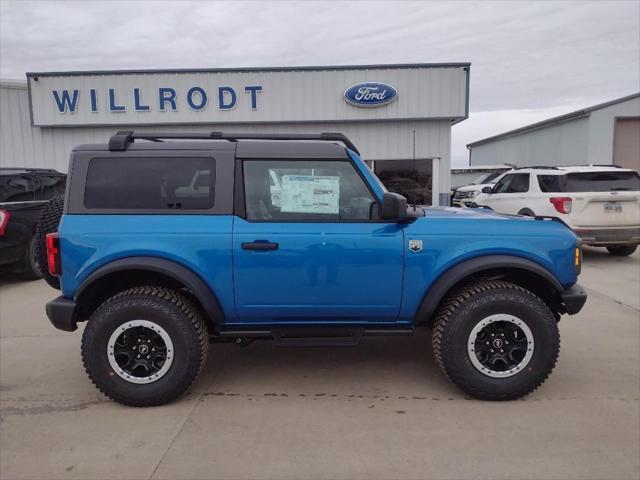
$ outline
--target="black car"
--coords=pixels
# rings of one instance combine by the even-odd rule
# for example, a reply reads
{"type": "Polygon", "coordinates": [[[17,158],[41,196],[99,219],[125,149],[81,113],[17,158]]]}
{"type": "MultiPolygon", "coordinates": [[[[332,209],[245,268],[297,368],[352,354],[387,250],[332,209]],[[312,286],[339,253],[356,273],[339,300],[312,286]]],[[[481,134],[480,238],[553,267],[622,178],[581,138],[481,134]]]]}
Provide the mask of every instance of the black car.
{"type": "Polygon", "coordinates": [[[35,256],[35,227],[39,217],[41,208],[53,196],[64,194],[66,182],[66,175],[52,169],[18,168],[0,168],[0,271],[11,271],[31,279],[40,278],[41,274],[35,256]]]}

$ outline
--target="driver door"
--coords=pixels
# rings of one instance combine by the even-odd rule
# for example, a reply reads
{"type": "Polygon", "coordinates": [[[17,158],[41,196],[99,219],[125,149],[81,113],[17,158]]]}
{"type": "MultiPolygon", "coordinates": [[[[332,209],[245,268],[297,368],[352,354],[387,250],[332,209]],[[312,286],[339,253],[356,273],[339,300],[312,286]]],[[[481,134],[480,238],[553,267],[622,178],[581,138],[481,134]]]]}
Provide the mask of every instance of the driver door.
{"type": "Polygon", "coordinates": [[[258,159],[241,161],[244,212],[234,219],[233,247],[235,308],[240,323],[299,323],[332,322],[350,324],[377,322],[394,322],[399,312],[402,287],[403,257],[403,231],[401,225],[377,220],[379,202],[351,162],[336,160],[277,160],[258,159]]]}

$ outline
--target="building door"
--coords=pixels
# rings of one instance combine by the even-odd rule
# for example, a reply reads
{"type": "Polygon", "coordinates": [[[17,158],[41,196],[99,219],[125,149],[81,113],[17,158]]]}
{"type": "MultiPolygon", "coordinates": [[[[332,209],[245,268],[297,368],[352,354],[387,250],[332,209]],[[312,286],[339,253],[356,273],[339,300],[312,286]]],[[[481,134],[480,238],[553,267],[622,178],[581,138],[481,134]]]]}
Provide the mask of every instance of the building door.
{"type": "Polygon", "coordinates": [[[613,163],[623,167],[636,170],[640,170],[640,117],[635,117],[631,118],[620,118],[616,119],[614,139],[614,154],[613,163]]]}
{"type": "Polygon", "coordinates": [[[432,205],[432,197],[433,163],[432,159],[421,159],[417,160],[374,160],[374,171],[378,177],[389,191],[398,193],[406,197],[409,203],[421,205],[432,205]]]}

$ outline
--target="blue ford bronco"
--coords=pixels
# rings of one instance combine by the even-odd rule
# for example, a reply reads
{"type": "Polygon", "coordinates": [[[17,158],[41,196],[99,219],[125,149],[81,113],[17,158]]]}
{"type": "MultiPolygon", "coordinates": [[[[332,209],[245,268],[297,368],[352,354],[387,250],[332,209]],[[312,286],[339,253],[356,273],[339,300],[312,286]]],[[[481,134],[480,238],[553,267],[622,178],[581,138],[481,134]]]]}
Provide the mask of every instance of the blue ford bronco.
{"type": "Polygon", "coordinates": [[[55,327],[71,332],[86,320],[81,347],[82,360],[92,382],[112,400],[136,407],[164,404],[186,392],[204,366],[210,342],[231,341],[241,344],[267,338],[282,346],[334,346],[358,344],[362,336],[411,334],[420,326],[431,328],[434,357],[449,379],[470,396],[491,400],[517,399],[543,384],[555,365],[559,351],[558,322],[562,314],[576,314],[586,302],[586,293],[576,282],[581,266],[580,242],[567,226],[551,219],[498,215],[484,209],[431,208],[411,205],[400,194],[388,192],[344,135],[328,133],[310,135],[194,133],[162,134],[119,132],[106,144],[80,146],[72,150],[64,202],[51,202],[46,240],[49,283],[60,287],[62,295],[46,304],[46,313],[55,327]]]}

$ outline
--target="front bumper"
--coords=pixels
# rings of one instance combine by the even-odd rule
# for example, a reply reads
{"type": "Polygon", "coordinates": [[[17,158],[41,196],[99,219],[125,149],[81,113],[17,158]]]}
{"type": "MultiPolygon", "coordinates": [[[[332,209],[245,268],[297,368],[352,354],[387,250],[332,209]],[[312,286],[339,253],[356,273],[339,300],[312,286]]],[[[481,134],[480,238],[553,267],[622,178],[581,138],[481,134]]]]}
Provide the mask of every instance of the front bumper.
{"type": "Polygon", "coordinates": [[[574,228],[574,232],[581,238],[583,244],[592,245],[613,245],[617,244],[621,245],[625,244],[629,245],[640,244],[640,226],[636,227],[621,227],[599,228],[574,228]]]}
{"type": "Polygon", "coordinates": [[[454,207],[465,208],[470,208],[473,203],[473,199],[469,198],[470,199],[463,199],[465,200],[459,199],[454,199],[452,203],[454,207]]]}
{"type": "Polygon", "coordinates": [[[586,302],[587,298],[587,293],[580,285],[576,283],[570,288],[566,290],[560,294],[561,300],[565,308],[567,314],[572,315],[578,313],[583,307],[586,302]]]}
{"type": "Polygon", "coordinates": [[[53,325],[58,329],[66,331],[74,331],[77,329],[76,308],[77,304],[74,300],[60,296],[46,304],[46,312],[47,316],[53,325]]]}

